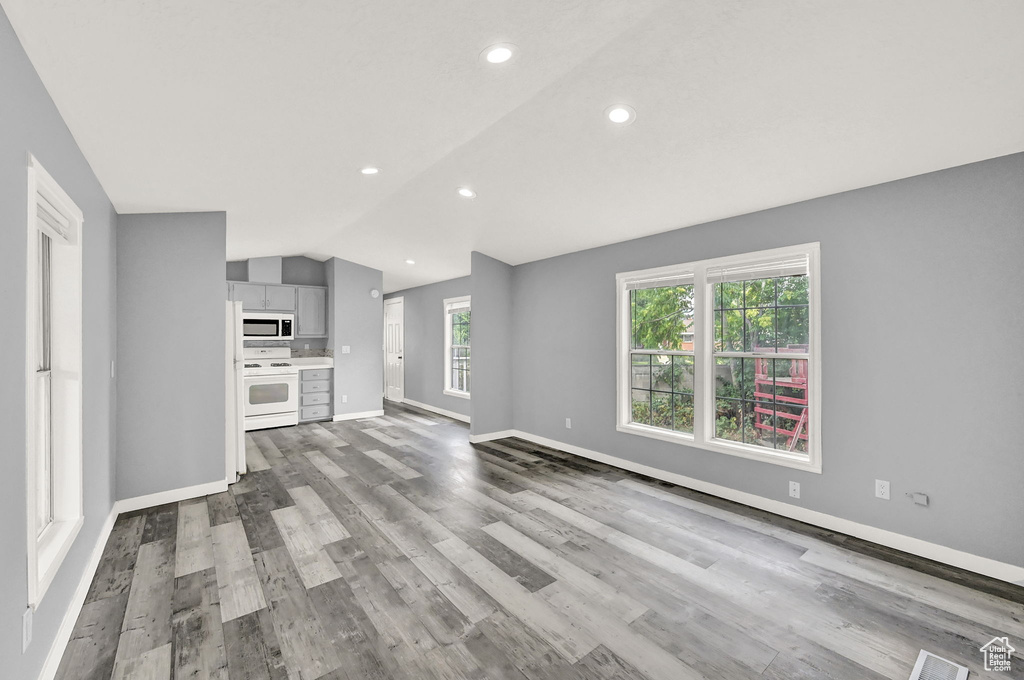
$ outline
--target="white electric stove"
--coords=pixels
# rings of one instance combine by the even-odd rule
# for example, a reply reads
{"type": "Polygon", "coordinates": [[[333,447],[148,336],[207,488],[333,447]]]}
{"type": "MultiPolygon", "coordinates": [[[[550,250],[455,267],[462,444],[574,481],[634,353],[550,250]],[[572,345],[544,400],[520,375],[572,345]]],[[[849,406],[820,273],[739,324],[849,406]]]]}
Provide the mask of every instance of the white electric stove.
{"type": "Polygon", "coordinates": [[[246,431],[268,428],[298,425],[298,368],[290,363],[291,351],[288,347],[247,347],[243,349],[244,364],[243,373],[244,395],[244,427],[246,431]]]}

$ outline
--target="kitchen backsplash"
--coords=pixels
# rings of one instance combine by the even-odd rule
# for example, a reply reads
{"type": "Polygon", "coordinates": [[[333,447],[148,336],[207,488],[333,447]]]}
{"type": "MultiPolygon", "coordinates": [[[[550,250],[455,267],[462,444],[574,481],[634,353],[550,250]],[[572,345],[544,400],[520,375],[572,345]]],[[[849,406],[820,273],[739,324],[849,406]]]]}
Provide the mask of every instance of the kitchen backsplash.
{"type": "Polygon", "coordinates": [[[292,357],[297,358],[320,357],[329,357],[333,358],[333,349],[292,349],[292,357]]]}
{"type": "Polygon", "coordinates": [[[291,357],[296,358],[323,357],[329,357],[333,358],[333,349],[324,348],[297,349],[292,346],[295,342],[290,342],[286,340],[247,340],[243,343],[245,347],[291,347],[291,357]]]}

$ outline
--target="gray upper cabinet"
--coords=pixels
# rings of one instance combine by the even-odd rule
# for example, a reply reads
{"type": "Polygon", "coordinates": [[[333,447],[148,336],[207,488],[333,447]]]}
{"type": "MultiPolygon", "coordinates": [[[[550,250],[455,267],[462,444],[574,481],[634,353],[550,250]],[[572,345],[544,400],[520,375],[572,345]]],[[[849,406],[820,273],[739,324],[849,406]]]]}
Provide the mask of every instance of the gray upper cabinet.
{"type": "Polygon", "coordinates": [[[236,282],[229,283],[230,299],[234,301],[242,301],[244,310],[292,312],[296,311],[296,291],[294,286],[236,282]]]}
{"type": "Polygon", "coordinates": [[[280,285],[266,285],[266,309],[270,311],[295,312],[296,309],[296,290],[294,286],[280,285]]]}
{"type": "Polygon", "coordinates": [[[266,286],[262,284],[253,284],[236,282],[231,284],[231,301],[242,301],[244,310],[265,310],[266,286]]]}
{"type": "Polygon", "coordinates": [[[305,337],[323,337],[327,335],[327,292],[326,288],[300,286],[296,288],[297,302],[296,325],[297,325],[296,336],[305,337]]]}

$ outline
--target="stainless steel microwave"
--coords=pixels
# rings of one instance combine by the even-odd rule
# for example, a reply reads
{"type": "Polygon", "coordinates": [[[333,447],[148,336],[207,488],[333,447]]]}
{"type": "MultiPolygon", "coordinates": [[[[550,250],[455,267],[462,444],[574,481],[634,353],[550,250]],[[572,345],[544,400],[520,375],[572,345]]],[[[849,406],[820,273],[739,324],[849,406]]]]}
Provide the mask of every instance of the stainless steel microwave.
{"type": "Polygon", "coordinates": [[[242,331],[243,339],[250,340],[293,340],[294,314],[280,313],[243,312],[242,319],[242,331]]]}

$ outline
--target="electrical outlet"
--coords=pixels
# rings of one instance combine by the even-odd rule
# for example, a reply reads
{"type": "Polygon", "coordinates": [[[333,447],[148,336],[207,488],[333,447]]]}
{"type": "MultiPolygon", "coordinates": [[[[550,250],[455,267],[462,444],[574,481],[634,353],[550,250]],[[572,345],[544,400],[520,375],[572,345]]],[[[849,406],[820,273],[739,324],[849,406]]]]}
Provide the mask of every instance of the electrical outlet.
{"type": "Polygon", "coordinates": [[[889,500],[890,498],[890,484],[888,481],[875,479],[875,496],[880,499],[889,500]]]}
{"type": "Polygon", "coordinates": [[[565,421],[565,426],[567,429],[571,429],[572,425],[571,424],[571,420],[570,418],[566,418],[565,421]]]}
{"type": "Polygon", "coordinates": [[[310,347],[309,343],[304,343],[304,349],[309,351],[310,347]]]}
{"type": "Polygon", "coordinates": [[[341,349],[341,353],[344,354],[350,354],[350,346],[344,345],[341,349]]]}
{"type": "Polygon", "coordinates": [[[789,493],[790,497],[800,499],[800,482],[790,481],[789,486],[789,493]]]}
{"type": "Polygon", "coordinates": [[[342,399],[341,397],[342,403],[347,403],[348,399],[347,395],[342,395],[342,399]]]}
{"type": "Polygon", "coordinates": [[[23,640],[23,652],[26,651],[30,644],[32,639],[33,617],[33,611],[30,606],[24,611],[22,624],[23,640]]]}

